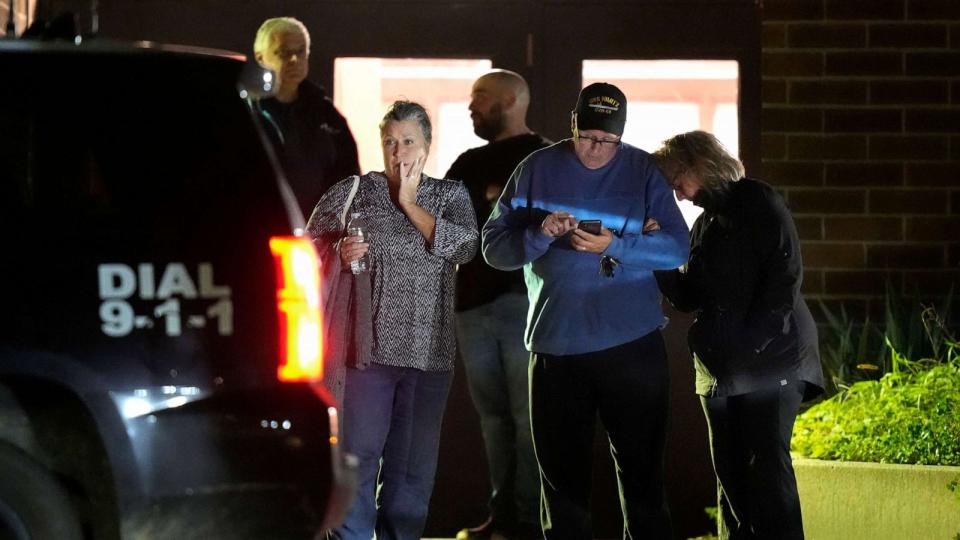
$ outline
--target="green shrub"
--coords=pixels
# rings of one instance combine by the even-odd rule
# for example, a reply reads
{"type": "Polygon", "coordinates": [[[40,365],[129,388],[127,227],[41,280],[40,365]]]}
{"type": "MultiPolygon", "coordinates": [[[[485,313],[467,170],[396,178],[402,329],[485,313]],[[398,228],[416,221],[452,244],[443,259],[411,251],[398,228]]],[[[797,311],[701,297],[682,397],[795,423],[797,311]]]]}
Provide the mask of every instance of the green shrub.
{"type": "MultiPolygon", "coordinates": [[[[819,459],[885,463],[960,466],[960,343],[953,339],[948,324],[933,306],[924,306],[917,301],[912,308],[905,309],[895,301],[892,287],[887,286],[885,331],[881,333],[866,320],[858,332],[842,307],[838,318],[821,304],[828,321],[830,335],[822,350],[823,365],[830,397],[812,407],[797,417],[791,445],[792,451],[802,456],[819,459]],[[878,350],[871,340],[879,336],[884,346],[878,350]],[[878,380],[869,380],[871,372],[881,375],[878,380]]],[[[940,313],[951,313],[952,291],[940,306],[940,313]]],[[[947,486],[960,499],[960,476],[947,486]]]]}
{"type": "Polygon", "coordinates": [[[899,290],[887,280],[885,289],[883,326],[876,325],[868,318],[861,323],[849,317],[844,306],[840,306],[839,313],[834,313],[821,301],[820,306],[826,322],[826,329],[822,332],[821,357],[825,378],[827,397],[834,395],[846,387],[863,380],[877,380],[887,373],[899,371],[900,366],[894,356],[911,359],[920,358],[943,360],[948,353],[950,321],[946,319],[953,310],[953,288],[936,305],[923,303],[916,289],[911,295],[899,290]]]}
{"type": "MultiPolygon", "coordinates": [[[[797,418],[791,449],[800,455],[820,459],[890,463],[960,465],[960,345],[951,334],[948,323],[933,306],[923,306],[917,297],[911,307],[906,307],[888,284],[882,359],[876,360],[877,351],[867,346],[871,328],[868,320],[855,344],[853,326],[843,309],[839,318],[825,310],[835,340],[835,348],[825,347],[824,366],[833,380],[837,393],[807,410],[797,418]],[[871,366],[882,375],[878,380],[852,380],[858,375],[848,369],[851,365],[859,367],[871,366]],[[845,360],[843,355],[855,355],[845,360]]],[[[949,314],[952,301],[952,290],[939,307],[949,314]]]]}
{"type": "Polygon", "coordinates": [[[825,382],[826,397],[835,395],[844,387],[861,380],[877,379],[882,375],[881,370],[884,363],[884,351],[883,334],[868,318],[861,324],[850,318],[844,306],[840,306],[839,314],[835,314],[821,301],[820,306],[827,323],[820,350],[825,382]]]}
{"type": "MultiPolygon", "coordinates": [[[[894,361],[901,369],[886,374],[878,381],[860,381],[832,397],[814,406],[797,418],[791,450],[803,456],[820,459],[887,463],[960,465],[960,359],[953,353],[946,363],[910,362],[900,358],[894,361]]],[[[957,343],[952,343],[951,352],[956,351],[957,343]]]]}

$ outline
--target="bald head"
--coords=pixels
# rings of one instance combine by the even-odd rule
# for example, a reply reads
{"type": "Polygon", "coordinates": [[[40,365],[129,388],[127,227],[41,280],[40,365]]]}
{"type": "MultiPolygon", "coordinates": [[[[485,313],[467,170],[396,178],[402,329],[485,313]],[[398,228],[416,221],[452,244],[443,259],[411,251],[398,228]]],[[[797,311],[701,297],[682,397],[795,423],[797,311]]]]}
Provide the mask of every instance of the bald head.
{"type": "Polygon", "coordinates": [[[525,114],[530,101],[529,88],[523,77],[514,72],[506,70],[495,70],[483,76],[478,80],[487,80],[500,96],[515,99],[517,107],[521,107],[525,114]]]}
{"type": "Polygon", "coordinates": [[[478,136],[490,142],[530,132],[525,123],[526,115],[530,100],[529,88],[523,77],[514,72],[506,70],[494,70],[478,78],[472,87],[470,109],[475,132],[478,136]]]}

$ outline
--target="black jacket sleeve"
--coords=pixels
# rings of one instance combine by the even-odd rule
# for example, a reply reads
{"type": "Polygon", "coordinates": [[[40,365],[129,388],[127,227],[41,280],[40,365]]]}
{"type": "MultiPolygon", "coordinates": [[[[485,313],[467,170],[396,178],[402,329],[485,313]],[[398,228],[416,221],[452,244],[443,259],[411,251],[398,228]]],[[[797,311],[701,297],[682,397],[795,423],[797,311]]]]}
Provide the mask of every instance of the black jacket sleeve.
{"type": "Polygon", "coordinates": [[[748,339],[755,350],[762,350],[775,338],[790,331],[788,317],[799,297],[802,278],[802,264],[797,229],[783,200],[775,191],[769,190],[762,193],[762,198],[751,206],[755,211],[750,228],[754,251],[759,265],[756,291],[745,320],[748,339]]]}
{"type": "MultiPolygon", "coordinates": [[[[697,292],[697,288],[691,276],[686,273],[684,268],[679,269],[654,271],[654,276],[663,295],[674,308],[682,312],[692,312],[701,309],[703,300],[697,292]]],[[[695,239],[699,238],[702,233],[704,222],[701,215],[694,224],[690,234],[691,241],[690,252],[691,259],[697,255],[697,249],[695,239]]],[[[686,268],[690,268],[689,259],[686,268]]]]}
{"type": "Polygon", "coordinates": [[[682,312],[691,312],[700,309],[700,303],[693,292],[693,289],[686,274],[679,269],[672,270],[662,270],[654,271],[654,275],[661,291],[670,304],[676,309],[682,312]]]}

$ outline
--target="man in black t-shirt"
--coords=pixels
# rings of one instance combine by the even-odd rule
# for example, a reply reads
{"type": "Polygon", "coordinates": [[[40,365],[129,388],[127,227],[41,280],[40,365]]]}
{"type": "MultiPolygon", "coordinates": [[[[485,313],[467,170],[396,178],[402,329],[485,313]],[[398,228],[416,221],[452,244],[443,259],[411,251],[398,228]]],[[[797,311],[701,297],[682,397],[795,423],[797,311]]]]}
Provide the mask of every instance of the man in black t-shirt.
{"type": "Polygon", "coordinates": [[[360,172],[356,144],[345,119],[336,109],[321,87],[307,80],[310,45],[310,36],[304,25],[297,19],[289,17],[267,19],[259,28],[254,45],[255,58],[260,64],[273,70],[276,76],[276,91],[275,96],[258,102],[260,112],[275,132],[271,133],[277,155],[303,214],[308,219],[314,207],[328,188],[340,180],[360,172]]]}
{"type": "MultiPolygon", "coordinates": [[[[487,265],[481,256],[460,267],[457,282],[457,326],[459,346],[473,402],[480,416],[492,487],[489,519],[481,526],[461,530],[456,537],[461,540],[487,539],[495,532],[508,538],[542,538],[539,522],[540,482],[530,431],[528,405],[528,353],[523,342],[528,306],[522,271],[501,272],[487,265]]],[[[473,85],[469,108],[476,135],[490,142],[484,146],[468,150],[458,157],[444,177],[463,181],[469,190],[479,226],[485,223],[514,169],[529,154],[552,143],[527,128],[526,117],[530,96],[526,81],[516,72],[495,70],[479,78],[473,85]]]]}

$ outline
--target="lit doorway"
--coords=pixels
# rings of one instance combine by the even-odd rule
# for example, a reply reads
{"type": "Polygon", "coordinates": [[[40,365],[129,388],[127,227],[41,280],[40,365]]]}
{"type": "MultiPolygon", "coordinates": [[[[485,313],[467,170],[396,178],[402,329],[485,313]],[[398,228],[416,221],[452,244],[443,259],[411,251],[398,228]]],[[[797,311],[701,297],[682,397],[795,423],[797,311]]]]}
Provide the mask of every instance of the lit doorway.
{"type": "Polygon", "coordinates": [[[431,118],[433,129],[431,150],[423,172],[434,177],[442,177],[459,154],[466,150],[487,143],[474,134],[468,108],[471,88],[474,80],[491,69],[492,64],[489,59],[431,59],[347,58],[335,58],[334,67],[334,104],[347,119],[358,145],[361,169],[364,172],[383,170],[383,160],[380,146],[379,123],[387,107],[397,99],[406,99],[422,104],[431,118]]]}

